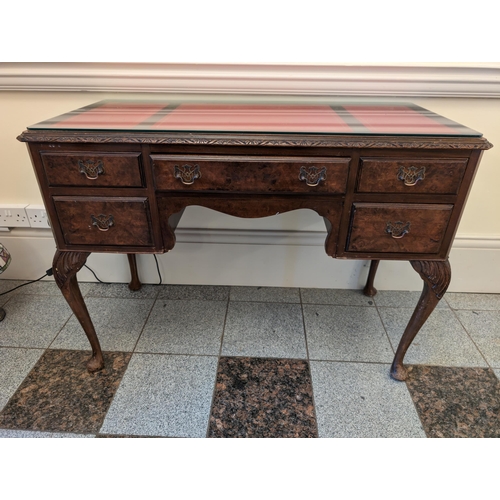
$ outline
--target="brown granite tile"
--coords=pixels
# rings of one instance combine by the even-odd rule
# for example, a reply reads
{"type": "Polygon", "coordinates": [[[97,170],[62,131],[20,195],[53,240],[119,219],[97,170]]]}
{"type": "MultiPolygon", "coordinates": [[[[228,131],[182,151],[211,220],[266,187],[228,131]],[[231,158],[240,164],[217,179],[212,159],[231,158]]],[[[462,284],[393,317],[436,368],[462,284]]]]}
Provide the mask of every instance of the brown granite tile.
{"type": "Polygon", "coordinates": [[[317,428],[313,403],[311,378],[308,363],[301,360],[221,357],[219,362],[214,400],[209,425],[209,437],[317,437],[317,428]]]}
{"type": "Polygon", "coordinates": [[[47,350],[34,367],[0,414],[0,428],[79,433],[96,433],[100,428],[110,404],[130,360],[131,353],[112,352],[104,354],[106,369],[94,374],[87,373],[86,363],[90,353],[85,351],[47,350]]]}
{"type": "Polygon", "coordinates": [[[444,437],[453,438],[464,437],[485,438],[500,437],[500,382],[491,369],[483,368],[463,368],[415,365],[411,367],[410,375],[406,382],[416,407],[425,431],[428,437],[444,437]]]}

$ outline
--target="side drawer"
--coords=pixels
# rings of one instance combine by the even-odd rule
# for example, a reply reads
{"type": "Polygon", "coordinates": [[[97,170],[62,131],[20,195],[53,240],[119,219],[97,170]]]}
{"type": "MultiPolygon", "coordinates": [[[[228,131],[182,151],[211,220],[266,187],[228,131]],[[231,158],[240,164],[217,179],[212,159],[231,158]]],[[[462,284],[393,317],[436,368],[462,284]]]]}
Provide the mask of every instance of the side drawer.
{"type": "Polygon", "coordinates": [[[94,153],[42,151],[40,154],[49,186],[53,187],[62,186],[122,187],[143,187],[144,183],[140,158],[141,152],[94,153]]]}
{"type": "Polygon", "coordinates": [[[153,245],[148,198],[76,197],[57,196],[53,198],[54,203],[65,242],[69,245],[139,246],[149,247],[153,245]]]}
{"type": "Polygon", "coordinates": [[[357,188],[357,192],[368,193],[406,193],[411,194],[415,193],[424,194],[457,194],[468,162],[468,158],[444,159],[408,159],[386,158],[360,158],[360,171],[357,188]]]}
{"type": "Polygon", "coordinates": [[[350,158],[318,158],[282,157],[278,158],[256,157],[222,157],[163,155],[151,155],[154,170],[156,189],[165,191],[180,190],[241,192],[261,192],[323,193],[345,194],[350,158]]]}
{"type": "Polygon", "coordinates": [[[357,252],[406,253],[425,253],[434,254],[439,252],[446,232],[452,211],[453,205],[441,205],[365,203],[355,203],[353,206],[350,231],[347,247],[347,251],[357,252]]]}

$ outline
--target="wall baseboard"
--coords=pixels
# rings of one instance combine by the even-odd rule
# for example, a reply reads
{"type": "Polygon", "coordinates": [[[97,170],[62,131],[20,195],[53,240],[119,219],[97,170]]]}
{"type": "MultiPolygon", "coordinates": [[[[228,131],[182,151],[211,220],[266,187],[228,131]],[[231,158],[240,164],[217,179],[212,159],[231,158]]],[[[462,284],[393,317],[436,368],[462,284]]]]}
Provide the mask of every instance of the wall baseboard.
{"type": "Polygon", "coordinates": [[[375,64],[249,64],[135,63],[1,63],[0,68],[0,90],[27,91],[79,91],[172,93],[193,94],[256,94],[318,96],[379,96],[397,97],[402,96],[425,97],[471,97],[500,98],[500,63],[451,63],[431,64],[427,63],[375,64]]]}
{"type": "MultiPolygon", "coordinates": [[[[286,231],[178,228],[177,233],[177,244],[171,252],[158,256],[163,283],[326,288],[357,289],[362,288],[366,279],[369,262],[332,259],[325,254],[323,247],[326,233],[318,231],[286,231]]],[[[450,257],[453,275],[449,291],[461,292],[500,293],[500,237],[457,236],[450,257]]],[[[31,280],[41,277],[51,265],[55,247],[50,230],[32,230],[19,228],[2,234],[2,242],[9,250],[13,257],[12,263],[1,277],[5,279],[31,280]]],[[[376,283],[377,289],[406,290],[420,290],[423,283],[407,262],[383,261],[380,266],[376,283]]],[[[101,280],[111,282],[126,282],[130,279],[126,256],[110,254],[91,254],[87,263],[97,274],[101,280]]],[[[138,255],[139,274],[143,283],[158,283],[159,279],[153,255],[138,255]]],[[[94,276],[85,268],[78,273],[80,281],[95,281],[94,276]]]]}

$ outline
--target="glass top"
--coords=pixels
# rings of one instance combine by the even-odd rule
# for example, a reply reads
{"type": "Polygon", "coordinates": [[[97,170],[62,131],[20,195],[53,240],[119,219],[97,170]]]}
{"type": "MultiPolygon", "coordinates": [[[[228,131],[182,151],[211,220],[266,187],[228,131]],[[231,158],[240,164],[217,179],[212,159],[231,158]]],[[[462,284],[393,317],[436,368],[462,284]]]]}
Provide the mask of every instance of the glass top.
{"type": "Polygon", "coordinates": [[[35,130],[126,131],[157,132],[187,132],[296,133],[334,135],[403,135],[481,137],[480,133],[430,111],[410,103],[363,102],[354,100],[331,101],[319,104],[257,103],[214,103],[105,100],[39,123],[27,128],[35,130]]]}

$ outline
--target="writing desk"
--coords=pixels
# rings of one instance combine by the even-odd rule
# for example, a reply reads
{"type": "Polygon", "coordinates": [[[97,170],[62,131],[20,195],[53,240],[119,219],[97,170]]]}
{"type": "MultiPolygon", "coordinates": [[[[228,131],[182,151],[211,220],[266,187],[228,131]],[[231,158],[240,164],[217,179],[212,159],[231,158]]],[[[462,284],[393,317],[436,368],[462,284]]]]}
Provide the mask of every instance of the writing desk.
{"type": "Polygon", "coordinates": [[[423,280],[423,291],[400,342],[390,371],[393,378],[403,381],[408,374],[402,360],[413,339],[444,294],[452,277],[448,256],[482,152],[492,146],[480,133],[412,104],[369,104],[357,101],[307,105],[287,104],[240,104],[103,101],[29,127],[18,139],[27,143],[57,246],[53,264],[54,278],[89,339],[93,354],[87,365],[90,371],[101,370],[104,364],[98,339],[75,276],[91,252],[128,253],[133,278],[131,288],[140,288],[135,263],[135,253],[163,253],[175,247],[175,227],[185,206],[198,205],[239,217],[264,217],[302,208],[312,209],[324,218],[327,230],[325,253],[334,258],[372,260],[365,295],[376,294],[373,282],[379,260],[408,260],[423,280]]]}

